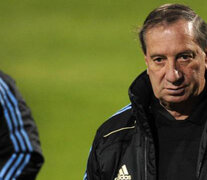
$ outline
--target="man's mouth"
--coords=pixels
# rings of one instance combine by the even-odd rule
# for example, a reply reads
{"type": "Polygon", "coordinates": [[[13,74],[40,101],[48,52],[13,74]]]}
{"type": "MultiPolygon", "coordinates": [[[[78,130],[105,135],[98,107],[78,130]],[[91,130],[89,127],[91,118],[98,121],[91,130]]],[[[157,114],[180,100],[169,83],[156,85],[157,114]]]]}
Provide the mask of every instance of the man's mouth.
{"type": "Polygon", "coordinates": [[[186,86],[181,86],[183,87],[171,88],[166,88],[167,93],[171,95],[180,95],[184,93],[185,91],[186,86]]]}

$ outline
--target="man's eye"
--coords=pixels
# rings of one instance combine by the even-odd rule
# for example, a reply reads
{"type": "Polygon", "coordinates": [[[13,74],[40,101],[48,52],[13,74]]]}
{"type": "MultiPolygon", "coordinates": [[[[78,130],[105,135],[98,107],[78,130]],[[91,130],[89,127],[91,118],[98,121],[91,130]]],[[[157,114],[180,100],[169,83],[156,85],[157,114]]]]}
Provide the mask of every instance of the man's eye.
{"type": "Polygon", "coordinates": [[[193,56],[191,55],[186,55],[188,54],[184,55],[181,55],[179,58],[179,59],[184,60],[189,60],[193,58],[193,56]]]}
{"type": "Polygon", "coordinates": [[[156,63],[162,63],[164,59],[160,57],[161,58],[156,58],[152,60],[156,63]]]}

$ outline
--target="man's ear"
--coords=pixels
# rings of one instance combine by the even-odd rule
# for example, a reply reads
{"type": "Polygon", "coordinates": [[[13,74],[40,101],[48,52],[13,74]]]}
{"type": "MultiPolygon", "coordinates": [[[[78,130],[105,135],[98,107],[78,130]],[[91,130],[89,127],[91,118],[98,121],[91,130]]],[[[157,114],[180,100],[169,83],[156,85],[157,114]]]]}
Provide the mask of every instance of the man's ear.
{"type": "Polygon", "coordinates": [[[147,75],[148,73],[148,62],[147,57],[148,56],[144,55],[145,63],[147,67],[147,75]]]}
{"type": "Polygon", "coordinates": [[[205,50],[205,67],[207,71],[207,47],[205,50]]]}
{"type": "Polygon", "coordinates": [[[207,47],[205,50],[205,67],[207,71],[207,47]]]}

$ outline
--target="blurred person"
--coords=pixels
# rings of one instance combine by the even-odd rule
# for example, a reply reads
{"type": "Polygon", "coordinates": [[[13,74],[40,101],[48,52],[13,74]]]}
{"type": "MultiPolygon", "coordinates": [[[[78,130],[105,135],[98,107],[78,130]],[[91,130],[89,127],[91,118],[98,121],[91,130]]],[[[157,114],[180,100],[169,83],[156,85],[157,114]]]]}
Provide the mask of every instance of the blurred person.
{"type": "Polygon", "coordinates": [[[31,111],[24,101],[17,88],[14,81],[11,77],[0,71],[0,134],[0,180],[33,180],[36,176],[40,169],[43,163],[43,157],[41,149],[36,125],[31,115],[31,111]]]}
{"type": "Polygon", "coordinates": [[[90,153],[84,180],[157,180],[207,180],[207,122],[207,92],[206,77],[207,57],[206,53],[207,47],[207,24],[190,8],[184,5],[178,4],[165,4],[150,12],[143,24],[139,32],[139,36],[145,60],[147,66],[147,70],[140,74],[131,85],[129,89],[130,104],[116,113],[98,129],[90,153]]]}

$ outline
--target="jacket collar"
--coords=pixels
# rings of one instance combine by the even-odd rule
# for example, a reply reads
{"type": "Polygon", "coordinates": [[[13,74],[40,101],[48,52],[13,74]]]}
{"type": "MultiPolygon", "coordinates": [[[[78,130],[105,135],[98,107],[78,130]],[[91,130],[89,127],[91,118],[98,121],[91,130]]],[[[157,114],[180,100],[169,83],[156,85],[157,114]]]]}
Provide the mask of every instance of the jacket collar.
{"type": "Polygon", "coordinates": [[[146,71],[145,71],[142,73],[134,80],[129,89],[129,95],[132,105],[132,107],[133,113],[136,119],[136,128],[141,128],[144,133],[149,137],[152,137],[152,130],[155,128],[151,128],[151,125],[155,124],[154,123],[151,117],[150,108],[151,99],[153,94],[153,93],[150,81],[146,71]]]}
{"type": "Polygon", "coordinates": [[[148,76],[146,71],[144,71],[135,79],[129,88],[129,96],[132,103],[136,103],[138,106],[138,104],[144,107],[144,108],[148,108],[150,104],[152,96],[153,93],[151,84],[148,76]]]}

